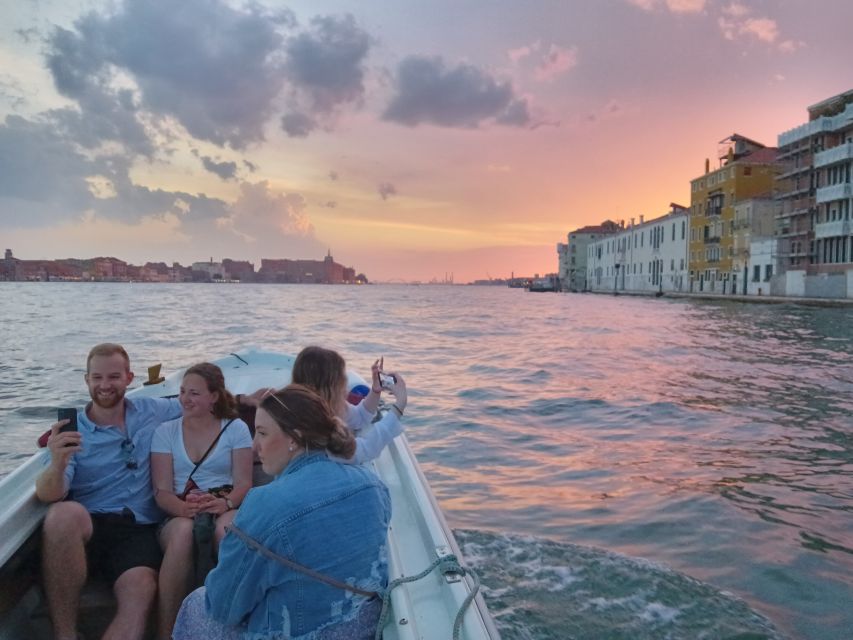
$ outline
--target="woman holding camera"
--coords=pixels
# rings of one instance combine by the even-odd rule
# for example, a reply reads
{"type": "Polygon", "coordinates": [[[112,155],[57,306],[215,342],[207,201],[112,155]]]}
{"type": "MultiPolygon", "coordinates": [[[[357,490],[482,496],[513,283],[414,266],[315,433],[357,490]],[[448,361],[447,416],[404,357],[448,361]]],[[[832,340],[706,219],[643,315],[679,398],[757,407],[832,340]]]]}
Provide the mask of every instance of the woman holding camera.
{"type": "Polygon", "coordinates": [[[335,351],[317,346],[304,347],[295,359],[292,371],[292,383],[309,387],[321,396],[333,410],[356,435],[356,452],[348,462],[359,464],[375,459],[387,444],[403,431],[401,419],[407,404],[407,389],[405,381],[398,372],[386,374],[382,371],[383,359],[376,360],[372,367],[372,385],[367,397],[355,406],[348,401],[346,365],[342,356],[335,351]],[[382,390],[388,390],[396,400],[380,420],[370,426],[378,407],[382,390]]]}

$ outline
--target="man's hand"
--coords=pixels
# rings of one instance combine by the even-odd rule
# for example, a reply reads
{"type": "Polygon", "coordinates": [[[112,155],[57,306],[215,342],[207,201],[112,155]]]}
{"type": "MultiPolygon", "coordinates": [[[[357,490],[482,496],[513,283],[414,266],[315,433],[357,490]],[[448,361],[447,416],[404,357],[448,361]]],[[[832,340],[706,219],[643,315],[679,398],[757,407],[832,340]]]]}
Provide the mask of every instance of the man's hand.
{"type": "Polygon", "coordinates": [[[59,429],[70,422],[68,419],[55,422],[51,427],[51,433],[47,442],[47,448],[50,450],[52,458],[52,464],[59,466],[63,469],[66,467],[71,456],[81,450],[82,435],[76,431],[60,432],[59,429]]]}

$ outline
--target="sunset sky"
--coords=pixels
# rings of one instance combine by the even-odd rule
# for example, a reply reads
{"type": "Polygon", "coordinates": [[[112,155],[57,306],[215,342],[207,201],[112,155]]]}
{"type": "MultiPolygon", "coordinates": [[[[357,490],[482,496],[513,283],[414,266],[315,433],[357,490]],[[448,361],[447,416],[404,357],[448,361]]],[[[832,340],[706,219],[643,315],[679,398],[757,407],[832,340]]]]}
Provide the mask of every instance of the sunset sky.
{"type": "Polygon", "coordinates": [[[330,250],[337,261],[378,280],[427,280],[453,274],[456,281],[557,271],[556,244],[571,230],[589,223],[665,214],[671,201],[689,205],[689,183],[718,152],[718,142],[735,132],[773,146],[780,132],[807,121],[806,106],[853,88],[853,3],[848,0],[331,0],[327,1],[121,0],[0,0],[0,239],[22,259],[115,256],[133,263],[236,259],[321,258],[330,250]]]}

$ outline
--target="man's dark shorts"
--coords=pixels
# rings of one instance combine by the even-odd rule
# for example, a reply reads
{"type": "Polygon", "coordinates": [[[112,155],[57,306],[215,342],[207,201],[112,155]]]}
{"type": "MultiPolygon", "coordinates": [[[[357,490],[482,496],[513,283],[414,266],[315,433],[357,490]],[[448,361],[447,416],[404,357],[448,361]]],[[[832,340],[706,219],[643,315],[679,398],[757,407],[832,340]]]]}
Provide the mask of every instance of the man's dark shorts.
{"type": "Polygon", "coordinates": [[[86,547],[89,567],[91,574],[105,577],[112,585],[120,575],[129,569],[140,566],[149,567],[157,571],[161,565],[162,553],[156,535],[157,524],[137,524],[131,512],[119,514],[91,514],[93,526],[93,535],[86,547]]]}

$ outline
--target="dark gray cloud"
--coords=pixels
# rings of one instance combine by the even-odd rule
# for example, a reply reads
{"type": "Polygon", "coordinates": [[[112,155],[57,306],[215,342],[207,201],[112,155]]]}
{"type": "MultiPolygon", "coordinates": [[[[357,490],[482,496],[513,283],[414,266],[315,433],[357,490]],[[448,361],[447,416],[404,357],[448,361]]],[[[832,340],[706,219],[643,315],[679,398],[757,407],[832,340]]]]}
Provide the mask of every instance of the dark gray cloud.
{"type": "Polygon", "coordinates": [[[290,137],[305,137],[322,125],[326,125],[344,105],[360,105],[364,98],[365,61],[370,49],[372,41],[369,35],[359,27],[351,15],[318,17],[313,19],[309,29],[291,38],[286,45],[287,60],[285,68],[291,88],[290,97],[290,111],[281,120],[282,128],[290,137]]]}
{"type": "Polygon", "coordinates": [[[377,189],[379,194],[383,200],[387,200],[391,195],[396,195],[397,193],[396,187],[390,182],[383,182],[378,185],[377,189]]]}
{"type": "Polygon", "coordinates": [[[339,175],[337,171],[331,170],[328,175],[330,180],[334,181],[338,181],[339,175]]]}
{"type": "Polygon", "coordinates": [[[286,68],[290,81],[310,96],[313,109],[326,113],[341,104],[360,100],[364,93],[364,62],[371,45],[371,37],[357,25],[352,15],[316,17],[312,20],[310,29],[292,38],[287,44],[287,59],[286,68]]]}
{"type": "Polygon", "coordinates": [[[394,83],[396,92],[383,115],[383,119],[413,127],[424,123],[447,127],[476,128],[488,120],[510,126],[527,126],[532,124],[526,100],[517,96],[509,82],[499,80],[475,66],[465,63],[449,68],[440,57],[410,56],[402,61],[398,67],[394,83]]]}
{"type": "Polygon", "coordinates": [[[273,102],[284,84],[280,58],[284,40],[278,28],[292,25],[285,14],[270,15],[254,4],[239,11],[220,1],[187,0],[177,3],[166,0],[125,0],[112,15],[103,16],[93,12],[77,20],[74,32],[57,27],[48,40],[47,62],[59,93],[78,100],[85,116],[114,118],[124,113],[114,106],[120,96],[114,87],[116,70],[127,72],[138,84],[140,105],[154,114],[172,116],[194,137],[239,149],[263,138],[263,125],[273,113],[273,102]]]}
{"type": "Polygon", "coordinates": [[[208,156],[202,156],[201,159],[203,166],[209,171],[217,175],[224,180],[235,179],[237,170],[237,163],[232,161],[219,162],[214,160],[208,156]]]}
{"type": "Polygon", "coordinates": [[[198,220],[207,222],[227,214],[227,203],[205,196],[150,188],[134,184],[130,177],[131,159],[124,155],[87,156],[78,151],[76,145],[61,134],[51,120],[35,121],[9,115],[0,127],[0,217],[4,226],[11,228],[49,226],[59,222],[77,220],[88,210],[98,216],[134,224],[146,217],[161,217],[172,213],[188,224],[198,220]],[[104,192],[97,194],[94,183],[104,185],[104,192]]]}
{"type": "Polygon", "coordinates": [[[248,169],[250,173],[254,173],[258,170],[258,166],[254,163],[248,160],[243,159],[243,163],[245,167],[248,169]]]}
{"type": "Polygon", "coordinates": [[[30,227],[46,225],[78,217],[95,202],[85,178],[96,172],[92,162],[57,132],[50,123],[27,120],[19,116],[9,115],[0,126],[0,216],[4,226],[30,227]]]}
{"type": "Polygon", "coordinates": [[[307,137],[318,125],[315,119],[306,114],[297,112],[292,112],[284,115],[281,120],[282,128],[290,137],[307,137]]]}

